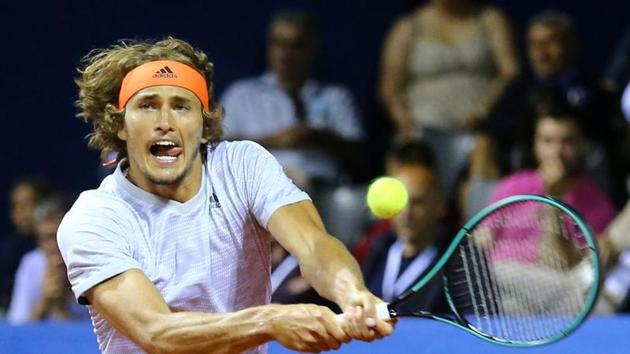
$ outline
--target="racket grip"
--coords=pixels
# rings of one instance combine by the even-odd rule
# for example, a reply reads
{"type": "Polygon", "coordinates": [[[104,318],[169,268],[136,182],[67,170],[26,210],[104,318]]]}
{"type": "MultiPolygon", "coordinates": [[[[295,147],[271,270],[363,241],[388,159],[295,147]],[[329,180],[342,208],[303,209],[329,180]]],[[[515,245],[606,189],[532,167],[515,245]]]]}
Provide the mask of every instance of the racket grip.
{"type": "MultiPolygon", "coordinates": [[[[378,319],[383,320],[387,320],[391,318],[388,307],[388,303],[380,303],[376,305],[376,311],[378,319]]],[[[366,319],[366,325],[369,327],[374,327],[375,324],[374,324],[372,319],[366,319]]],[[[337,314],[336,316],[337,320],[341,321],[343,318],[344,314],[343,313],[341,314],[337,314]]]]}

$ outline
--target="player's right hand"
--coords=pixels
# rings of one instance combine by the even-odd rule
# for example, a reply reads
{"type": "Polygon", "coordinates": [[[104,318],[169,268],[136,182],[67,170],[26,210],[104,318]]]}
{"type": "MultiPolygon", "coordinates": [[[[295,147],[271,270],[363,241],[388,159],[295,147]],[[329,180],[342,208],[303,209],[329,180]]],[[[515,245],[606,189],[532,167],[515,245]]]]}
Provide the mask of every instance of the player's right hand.
{"type": "Polygon", "coordinates": [[[331,310],[325,307],[309,304],[299,304],[295,305],[276,305],[280,315],[272,317],[270,322],[274,339],[287,348],[293,350],[301,352],[319,352],[334,349],[338,349],[342,344],[350,341],[350,337],[345,333],[335,315],[331,310]]]}

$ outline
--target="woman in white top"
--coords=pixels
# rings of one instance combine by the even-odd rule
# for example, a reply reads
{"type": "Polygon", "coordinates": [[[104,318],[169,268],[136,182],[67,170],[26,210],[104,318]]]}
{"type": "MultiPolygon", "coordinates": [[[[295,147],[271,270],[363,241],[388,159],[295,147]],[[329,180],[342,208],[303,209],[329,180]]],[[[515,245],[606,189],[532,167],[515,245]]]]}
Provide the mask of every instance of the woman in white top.
{"type": "Polygon", "coordinates": [[[452,190],[456,175],[472,146],[472,138],[462,138],[462,134],[470,133],[488,114],[508,83],[518,75],[520,70],[507,17],[498,9],[475,0],[432,0],[396,21],[387,37],[384,47],[380,86],[380,95],[387,112],[395,127],[396,137],[402,139],[425,137],[436,150],[438,165],[446,190],[452,190]]]}

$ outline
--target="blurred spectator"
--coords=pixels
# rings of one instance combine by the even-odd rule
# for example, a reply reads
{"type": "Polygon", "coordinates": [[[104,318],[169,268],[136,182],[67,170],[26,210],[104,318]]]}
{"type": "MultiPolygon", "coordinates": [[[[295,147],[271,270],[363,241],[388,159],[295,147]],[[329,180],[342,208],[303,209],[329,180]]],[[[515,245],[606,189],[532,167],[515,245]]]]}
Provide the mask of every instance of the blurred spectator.
{"type": "Polygon", "coordinates": [[[612,97],[601,90],[597,80],[578,68],[576,62],[578,42],[574,25],[572,19],[564,13],[551,11],[546,11],[532,18],[528,27],[527,34],[528,57],[534,76],[534,81],[538,86],[562,89],[565,93],[568,101],[582,111],[584,116],[587,130],[585,132],[589,138],[599,141],[606,141],[614,135],[615,126],[612,121],[614,103],[612,97]]]}
{"type": "Polygon", "coordinates": [[[475,131],[486,118],[506,86],[518,75],[520,70],[515,50],[509,21],[499,9],[474,0],[432,0],[413,12],[404,16],[396,21],[386,39],[383,51],[380,90],[380,96],[395,127],[397,139],[405,139],[423,137],[433,148],[437,155],[438,169],[444,190],[452,198],[456,176],[465,163],[468,155],[474,144],[474,138],[467,134],[475,131]]]}
{"type": "MultiPolygon", "coordinates": [[[[386,154],[385,161],[386,174],[391,175],[399,166],[414,165],[418,165],[425,166],[431,170],[435,170],[435,159],[434,154],[430,147],[424,142],[420,140],[411,140],[407,141],[399,141],[394,144],[386,154]]],[[[378,221],[368,229],[358,242],[353,248],[352,253],[360,264],[364,261],[375,239],[383,235],[392,227],[389,219],[384,219],[378,221]]]]}
{"type": "Polygon", "coordinates": [[[16,274],[16,279],[7,319],[10,324],[20,324],[47,319],[59,320],[78,319],[85,319],[89,318],[86,308],[75,301],[70,289],[70,284],[66,275],[66,269],[57,245],[56,238],[57,230],[65,213],[70,207],[69,201],[57,194],[44,199],[38,203],[33,213],[34,226],[37,239],[37,249],[28,252],[22,259],[16,274]]]}
{"type": "MultiPolygon", "coordinates": [[[[509,87],[491,115],[484,130],[492,137],[491,143],[498,142],[499,146],[494,150],[501,156],[495,158],[503,162],[490,167],[501,171],[521,168],[527,164],[529,145],[532,110],[541,98],[539,93],[544,90],[560,91],[584,118],[585,134],[593,144],[587,155],[586,172],[602,188],[619,198],[619,202],[625,201],[625,189],[623,178],[622,164],[614,158],[625,133],[624,125],[616,113],[614,97],[601,88],[597,79],[587,74],[576,65],[578,40],[572,18],[566,14],[558,11],[546,10],[532,17],[526,31],[527,54],[532,76],[509,87]]],[[[488,155],[487,148],[478,154],[488,155]]]]}
{"type": "Polygon", "coordinates": [[[628,28],[624,34],[619,44],[613,54],[604,76],[604,87],[613,92],[620,92],[630,81],[630,28],[628,28]]]}
{"type": "MultiPolygon", "coordinates": [[[[561,92],[555,95],[550,93],[558,91],[546,91],[545,95],[540,96],[535,109],[532,147],[536,165],[535,169],[524,169],[501,179],[493,190],[487,205],[513,195],[524,194],[548,195],[562,200],[577,210],[598,236],[604,235],[604,231],[615,215],[615,210],[609,197],[593,182],[584,174],[584,166],[588,143],[584,131],[585,127],[582,112],[569,103],[561,92]]],[[[536,249],[524,250],[518,256],[525,260],[546,260],[546,255],[561,250],[562,244],[555,238],[543,237],[540,241],[540,254],[536,249]]],[[[482,177],[477,173],[476,178],[479,183],[475,185],[471,181],[471,188],[488,190],[496,181],[482,177]]],[[[612,309],[608,301],[599,301],[594,312],[599,313],[610,313],[612,309]]],[[[513,249],[501,248],[496,250],[499,255],[513,254],[513,249]]],[[[470,173],[475,173],[474,165],[470,173]]],[[[548,234],[542,232],[542,237],[548,234]]],[[[505,246],[510,247],[509,241],[505,246]]],[[[565,252],[570,250],[565,248],[565,252]]]]}
{"type": "MultiPolygon", "coordinates": [[[[597,234],[601,234],[616,214],[610,198],[595,185],[589,178],[584,175],[584,162],[587,142],[584,132],[584,127],[581,112],[577,110],[560,95],[547,95],[541,98],[536,108],[534,123],[534,135],[532,144],[536,165],[536,169],[525,169],[502,179],[494,189],[488,203],[494,202],[509,196],[519,194],[535,194],[548,195],[561,199],[576,209],[585,219],[597,234]]],[[[495,183],[489,180],[485,183],[495,183]]]]}
{"type": "Polygon", "coordinates": [[[267,43],[267,59],[268,71],[259,77],[242,80],[229,86],[220,100],[226,111],[224,134],[229,139],[244,139],[253,140],[268,148],[284,167],[286,172],[299,186],[312,192],[310,187],[319,183],[336,185],[358,169],[360,142],[363,137],[361,120],[351,93],[344,88],[320,83],[312,77],[312,67],[316,57],[318,34],[313,18],[304,11],[280,11],[270,21],[267,43]]]}
{"type": "MultiPolygon", "coordinates": [[[[443,252],[448,235],[442,221],[446,211],[446,204],[440,191],[438,178],[431,167],[422,162],[401,162],[391,166],[390,175],[401,180],[405,185],[409,194],[409,203],[402,213],[392,219],[392,227],[372,243],[367,257],[363,263],[364,276],[368,287],[374,294],[389,302],[406,290],[428,272],[443,252]]],[[[447,311],[446,303],[442,289],[443,285],[439,277],[431,281],[415,298],[415,305],[408,308],[439,312],[447,311]]]]}
{"type": "Polygon", "coordinates": [[[10,217],[13,228],[13,233],[0,238],[0,312],[4,312],[9,305],[14,281],[14,276],[22,256],[37,246],[33,228],[33,210],[37,202],[49,193],[49,186],[45,180],[38,178],[28,178],[17,181],[10,189],[10,217]]]}

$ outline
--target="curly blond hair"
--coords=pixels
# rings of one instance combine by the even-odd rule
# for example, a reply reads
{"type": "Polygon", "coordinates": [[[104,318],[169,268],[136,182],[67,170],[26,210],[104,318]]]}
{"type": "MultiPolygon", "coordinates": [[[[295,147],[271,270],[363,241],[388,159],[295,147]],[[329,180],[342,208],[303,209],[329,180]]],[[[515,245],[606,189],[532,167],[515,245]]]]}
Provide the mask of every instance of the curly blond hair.
{"type": "MultiPolygon", "coordinates": [[[[95,49],[82,59],[83,67],[78,69],[80,75],[75,81],[79,88],[79,99],[75,102],[80,112],[76,115],[85,121],[93,123],[93,132],[88,135],[90,147],[103,151],[114,151],[118,153],[117,161],[121,159],[127,155],[125,141],[118,138],[117,134],[124,124],[124,110],[119,110],[117,106],[121,84],[126,74],[133,69],[145,63],[160,60],[172,60],[186,64],[198,70],[204,77],[207,83],[211,105],[211,111],[202,110],[203,122],[203,136],[213,146],[217,144],[221,138],[222,131],[221,124],[223,117],[223,109],[214,103],[212,91],[213,65],[208,59],[206,54],[193,48],[190,44],[182,40],[169,37],[155,42],[147,41],[121,40],[118,44],[106,49],[95,49]]],[[[202,146],[201,152],[204,159],[206,152],[205,146],[202,146]]]]}

